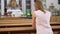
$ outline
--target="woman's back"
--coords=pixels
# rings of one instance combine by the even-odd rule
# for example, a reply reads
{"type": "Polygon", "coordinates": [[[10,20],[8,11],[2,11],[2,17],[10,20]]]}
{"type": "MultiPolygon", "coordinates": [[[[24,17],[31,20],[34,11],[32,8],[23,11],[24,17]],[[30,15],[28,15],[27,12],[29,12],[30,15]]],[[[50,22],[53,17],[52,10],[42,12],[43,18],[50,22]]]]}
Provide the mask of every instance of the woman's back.
{"type": "MultiPolygon", "coordinates": [[[[43,12],[39,10],[37,11],[35,11],[36,16],[36,20],[37,24],[41,25],[39,24],[45,25],[50,25],[50,19],[51,13],[47,11],[46,12],[46,13],[43,12]],[[38,23],[39,22],[41,23],[38,23]]],[[[49,26],[47,26],[47,27],[48,27],[49,26]]]]}
{"type": "MultiPolygon", "coordinates": [[[[36,20],[36,28],[38,33],[40,34],[41,33],[41,34],[45,34],[46,33],[47,34],[49,34],[47,32],[52,32],[52,30],[50,24],[50,19],[51,13],[50,12],[45,10],[46,13],[42,12],[41,10],[37,10],[36,12],[35,10],[36,20]],[[46,32],[44,33],[42,32],[46,32]],[[49,30],[50,30],[51,31],[49,31],[49,30]],[[39,33],[39,32],[40,32],[40,33],[39,33]]],[[[52,33],[50,33],[50,34],[51,34],[52,33]]]]}

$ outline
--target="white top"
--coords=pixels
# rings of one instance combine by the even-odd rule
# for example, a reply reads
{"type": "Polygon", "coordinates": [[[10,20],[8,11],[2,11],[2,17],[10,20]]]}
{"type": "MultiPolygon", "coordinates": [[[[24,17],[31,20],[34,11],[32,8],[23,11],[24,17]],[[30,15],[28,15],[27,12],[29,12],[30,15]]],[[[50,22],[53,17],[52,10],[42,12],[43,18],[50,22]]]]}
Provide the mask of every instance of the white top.
{"type": "Polygon", "coordinates": [[[40,10],[36,10],[38,11],[34,11],[34,12],[36,16],[36,26],[37,34],[53,34],[52,29],[50,25],[50,19],[51,13],[49,11],[45,10],[47,12],[45,13],[44,13],[40,10]]]}

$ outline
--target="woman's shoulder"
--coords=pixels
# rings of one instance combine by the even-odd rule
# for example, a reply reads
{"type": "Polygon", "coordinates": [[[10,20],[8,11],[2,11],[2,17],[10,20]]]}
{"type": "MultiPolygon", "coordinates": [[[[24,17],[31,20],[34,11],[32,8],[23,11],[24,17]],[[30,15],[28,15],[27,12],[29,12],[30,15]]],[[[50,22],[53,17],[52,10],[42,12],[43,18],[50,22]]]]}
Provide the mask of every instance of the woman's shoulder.
{"type": "Polygon", "coordinates": [[[37,13],[39,11],[36,10],[32,13],[37,13]]]}
{"type": "Polygon", "coordinates": [[[38,14],[38,10],[36,10],[31,14],[34,15],[36,16],[38,14]]]}

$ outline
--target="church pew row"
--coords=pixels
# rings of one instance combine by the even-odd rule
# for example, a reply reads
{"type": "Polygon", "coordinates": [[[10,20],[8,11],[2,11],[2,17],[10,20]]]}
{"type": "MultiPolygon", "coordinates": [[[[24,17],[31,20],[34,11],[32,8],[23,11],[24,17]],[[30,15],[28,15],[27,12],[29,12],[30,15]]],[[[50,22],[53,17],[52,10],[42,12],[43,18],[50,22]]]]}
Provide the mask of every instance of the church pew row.
{"type": "MultiPolygon", "coordinates": [[[[0,28],[0,33],[3,32],[3,33],[6,32],[9,34],[14,33],[25,33],[23,34],[28,33],[28,34],[31,33],[36,33],[36,30],[31,27],[12,27],[8,28],[0,28]]],[[[53,30],[56,31],[60,31],[60,26],[52,26],[53,30]]]]}
{"type": "MultiPolygon", "coordinates": [[[[7,30],[5,29],[6,27],[9,31],[10,27],[11,29],[17,27],[21,27],[19,29],[22,27],[31,27],[32,29],[32,23],[27,23],[23,24],[0,24],[0,32],[1,30],[5,31],[3,29],[7,30]]],[[[60,30],[60,25],[57,25],[60,23],[56,24],[51,24],[53,30],[60,30]]],[[[53,23],[53,22],[52,21],[52,23],[53,23]]]]}

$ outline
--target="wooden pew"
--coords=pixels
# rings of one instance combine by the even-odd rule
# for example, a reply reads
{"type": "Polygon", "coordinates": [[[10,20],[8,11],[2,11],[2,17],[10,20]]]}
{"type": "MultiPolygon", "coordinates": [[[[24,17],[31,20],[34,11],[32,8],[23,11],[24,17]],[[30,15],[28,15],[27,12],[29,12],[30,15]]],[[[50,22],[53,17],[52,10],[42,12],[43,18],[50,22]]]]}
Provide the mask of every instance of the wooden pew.
{"type": "MultiPolygon", "coordinates": [[[[16,25],[23,26],[24,25],[24,27],[10,27],[0,28],[0,32],[8,32],[8,34],[10,34],[10,32],[18,32],[19,31],[21,33],[36,33],[36,29],[35,31],[31,26],[31,23],[27,23],[29,24],[12,24],[13,25],[9,24],[11,25],[7,24],[9,25],[3,24],[4,25],[1,24],[0,26],[4,26],[2,25],[7,26],[18,26],[16,25]],[[28,25],[31,27],[26,27],[25,25],[29,26],[28,25]]],[[[57,31],[60,31],[60,26],[52,26],[53,29],[57,31]]]]}
{"type": "Polygon", "coordinates": [[[0,32],[5,32],[8,31],[6,32],[15,31],[22,31],[33,30],[33,28],[31,27],[12,27],[10,28],[0,28],[0,32]]]}
{"type": "Polygon", "coordinates": [[[12,32],[16,33],[14,32],[25,33],[35,33],[32,27],[14,27],[10,28],[0,28],[0,32],[7,32],[9,34],[12,32]]]}
{"type": "MultiPolygon", "coordinates": [[[[25,19],[25,18],[7,18],[7,19],[6,18],[0,18],[0,28],[1,29],[0,32],[8,32],[8,34],[10,34],[10,32],[12,32],[12,31],[20,31],[20,32],[23,31],[26,32],[29,31],[30,33],[31,31],[36,31],[31,27],[32,26],[32,23],[31,22],[32,20],[31,19],[25,19]],[[27,28],[29,29],[27,30],[27,28]],[[27,31],[24,30],[27,30],[27,31]],[[22,28],[20,29],[20,28],[22,28]],[[23,29],[21,30],[21,29],[23,29]],[[4,30],[3,30],[4,29],[4,30]],[[6,29],[7,29],[7,30],[6,29]],[[12,30],[13,29],[13,30],[12,30]]],[[[52,26],[52,28],[54,31],[60,31],[60,19],[59,19],[60,17],[53,17],[51,18],[51,26],[52,26]],[[56,20],[56,21],[53,21],[53,20],[56,20]],[[55,19],[56,18],[56,19],[55,19]]]]}
{"type": "Polygon", "coordinates": [[[1,23],[0,27],[1,26],[4,28],[0,28],[0,32],[7,32],[9,34],[12,32],[16,33],[14,32],[25,33],[35,33],[35,30],[31,27],[31,23],[29,24],[6,24],[8,25],[4,24],[2,25],[1,23]],[[11,27],[13,26],[20,26],[18,27],[11,27]],[[6,28],[3,27],[4,25],[5,27],[6,28]]]}
{"type": "MultiPolygon", "coordinates": [[[[13,27],[31,27],[32,25],[32,23],[24,23],[20,24],[0,24],[0,28],[4,28],[13,27]]],[[[51,22],[52,27],[55,31],[55,29],[60,29],[60,22],[51,22]]]]}
{"type": "MultiPolygon", "coordinates": [[[[0,26],[22,26],[29,25],[33,24],[29,22],[27,23],[21,23],[9,24],[0,24],[0,26]]],[[[54,25],[60,25],[60,22],[52,22],[49,24],[54,25]]],[[[20,21],[19,20],[19,22],[20,22],[20,21]]]]}
{"type": "Polygon", "coordinates": [[[60,16],[52,16],[51,18],[51,22],[60,22],[60,16]]]}
{"type": "MultiPolygon", "coordinates": [[[[33,30],[33,28],[31,27],[9,27],[11,28],[5,27],[7,28],[0,28],[0,32],[11,31],[22,31],[29,30],[33,30]]],[[[53,29],[55,29],[59,30],[60,28],[60,26],[52,26],[53,29]]]]}

